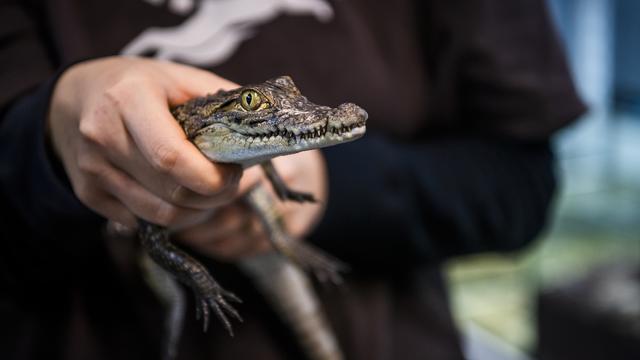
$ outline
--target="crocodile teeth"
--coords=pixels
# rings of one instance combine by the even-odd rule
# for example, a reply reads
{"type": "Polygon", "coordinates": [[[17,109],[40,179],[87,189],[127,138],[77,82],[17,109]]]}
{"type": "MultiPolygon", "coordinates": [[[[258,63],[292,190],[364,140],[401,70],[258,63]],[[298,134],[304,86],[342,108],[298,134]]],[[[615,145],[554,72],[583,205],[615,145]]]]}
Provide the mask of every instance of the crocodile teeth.
{"type": "Polygon", "coordinates": [[[350,132],[354,129],[364,125],[364,122],[352,124],[341,124],[341,126],[334,127],[327,124],[323,125],[315,125],[314,127],[304,128],[297,127],[287,128],[279,124],[275,129],[256,128],[244,129],[244,135],[256,142],[260,144],[267,142],[272,142],[278,139],[286,139],[290,141],[311,144],[319,143],[324,136],[328,133],[341,138],[344,136],[351,136],[350,132]]]}

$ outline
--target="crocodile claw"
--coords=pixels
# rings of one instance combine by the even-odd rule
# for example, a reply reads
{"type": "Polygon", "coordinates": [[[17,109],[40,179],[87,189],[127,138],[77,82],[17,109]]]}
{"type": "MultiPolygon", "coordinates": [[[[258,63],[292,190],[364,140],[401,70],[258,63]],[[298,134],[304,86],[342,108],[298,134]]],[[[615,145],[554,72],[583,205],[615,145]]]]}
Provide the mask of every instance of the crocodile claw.
{"type": "Polygon", "coordinates": [[[241,323],[243,320],[235,308],[228,301],[241,303],[241,300],[234,294],[222,288],[216,284],[215,286],[211,287],[211,290],[204,293],[199,293],[196,289],[196,319],[203,319],[203,330],[205,333],[208,329],[209,324],[210,310],[213,310],[214,313],[224,325],[228,333],[232,336],[234,335],[232,327],[228,317],[229,316],[234,318],[241,323]]]}
{"type": "Polygon", "coordinates": [[[337,285],[344,282],[340,272],[345,272],[349,270],[348,265],[318,249],[303,242],[297,241],[292,243],[291,253],[294,261],[304,269],[313,273],[316,278],[322,283],[330,282],[337,285]]]}

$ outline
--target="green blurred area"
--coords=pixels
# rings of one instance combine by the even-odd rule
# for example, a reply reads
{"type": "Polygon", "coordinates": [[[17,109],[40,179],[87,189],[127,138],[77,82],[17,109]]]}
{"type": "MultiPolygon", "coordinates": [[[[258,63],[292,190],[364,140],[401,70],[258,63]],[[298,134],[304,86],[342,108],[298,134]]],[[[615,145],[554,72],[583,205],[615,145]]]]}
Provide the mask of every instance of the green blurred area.
{"type": "MultiPolygon", "coordinates": [[[[449,263],[447,268],[453,311],[461,329],[467,329],[471,326],[479,327],[525,353],[531,353],[536,346],[535,309],[536,294],[541,289],[574,281],[603,264],[626,262],[640,263],[640,182],[634,177],[617,177],[614,171],[607,171],[598,186],[581,186],[584,182],[567,184],[567,181],[581,181],[579,172],[566,173],[564,190],[560,191],[555,206],[555,213],[545,234],[528,249],[519,254],[507,255],[490,254],[457,259],[449,263]]],[[[574,158],[565,161],[563,172],[567,171],[567,163],[578,161],[574,158]]],[[[639,144],[636,150],[640,150],[640,136],[635,144],[639,144]]],[[[640,156],[637,163],[640,169],[640,156]]]]}
{"type": "MultiPolygon", "coordinates": [[[[486,255],[457,259],[447,265],[453,312],[467,338],[473,340],[479,329],[483,335],[479,342],[494,342],[531,354],[536,347],[535,302],[539,291],[575,281],[604,265],[626,262],[640,264],[640,69],[637,65],[640,53],[638,10],[640,2],[633,0],[547,0],[558,32],[565,47],[578,92],[590,110],[576,125],[560,133],[554,142],[559,161],[559,172],[562,184],[547,231],[527,250],[515,255],[486,255]]],[[[481,355],[469,359],[495,359],[494,355],[481,355]]],[[[514,359],[512,350],[505,358],[514,359]]]]}

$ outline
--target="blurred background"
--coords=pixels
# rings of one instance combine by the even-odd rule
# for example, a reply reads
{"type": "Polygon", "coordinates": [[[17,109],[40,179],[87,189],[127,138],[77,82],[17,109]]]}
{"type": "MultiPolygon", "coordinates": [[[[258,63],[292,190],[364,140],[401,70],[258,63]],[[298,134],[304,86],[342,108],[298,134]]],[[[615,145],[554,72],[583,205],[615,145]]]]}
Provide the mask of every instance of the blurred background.
{"type": "Polygon", "coordinates": [[[470,360],[585,358],[597,359],[601,352],[611,359],[625,358],[640,347],[640,160],[640,0],[547,0],[566,50],[578,90],[590,110],[579,122],[557,135],[555,142],[561,185],[557,195],[554,215],[550,220],[547,231],[527,251],[511,256],[486,255],[457,259],[447,265],[455,316],[465,334],[467,354],[470,360]],[[563,356],[564,347],[573,347],[573,357],[563,356]],[[576,347],[582,347],[587,357],[576,357],[576,347]]]}

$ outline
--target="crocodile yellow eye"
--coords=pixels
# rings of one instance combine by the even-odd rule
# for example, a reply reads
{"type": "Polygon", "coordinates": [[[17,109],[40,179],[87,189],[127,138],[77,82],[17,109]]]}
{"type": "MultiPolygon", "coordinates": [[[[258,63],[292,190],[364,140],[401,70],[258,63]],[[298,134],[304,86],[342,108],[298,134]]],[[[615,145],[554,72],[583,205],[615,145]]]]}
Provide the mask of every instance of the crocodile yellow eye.
{"type": "Polygon", "coordinates": [[[241,95],[241,105],[245,110],[249,111],[253,111],[259,108],[262,102],[261,96],[257,92],[253,90],[245,90],[241,95]]]}

